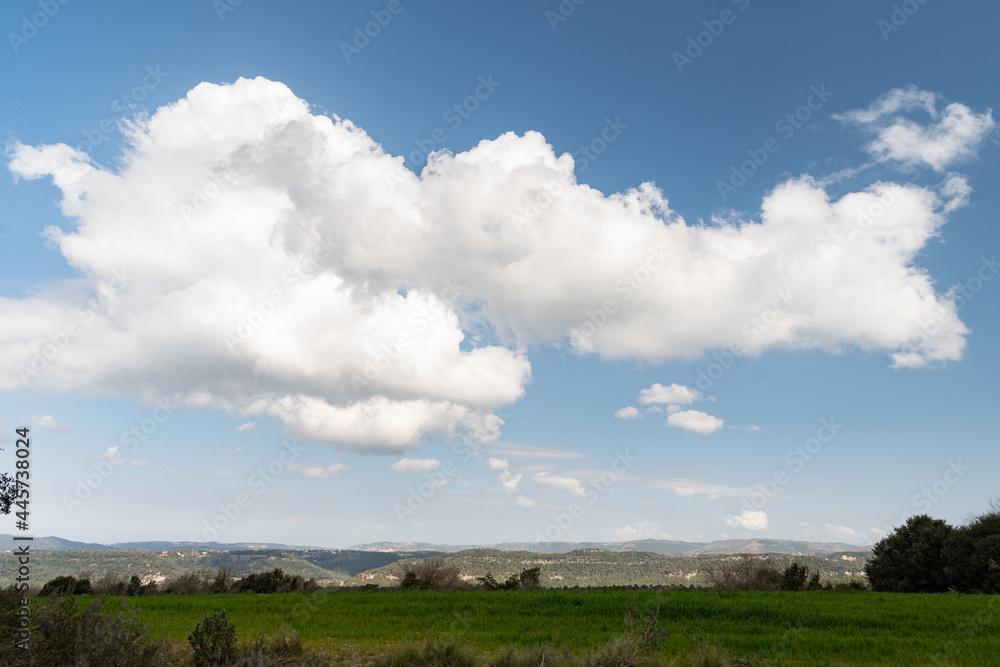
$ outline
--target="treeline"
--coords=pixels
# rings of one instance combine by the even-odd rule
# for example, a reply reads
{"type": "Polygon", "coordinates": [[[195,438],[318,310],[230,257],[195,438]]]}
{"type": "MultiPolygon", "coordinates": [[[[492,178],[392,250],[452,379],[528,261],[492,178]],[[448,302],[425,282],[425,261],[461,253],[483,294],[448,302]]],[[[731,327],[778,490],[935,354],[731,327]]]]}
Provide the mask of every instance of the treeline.
{"type": "Polygon", "coordinates": [[[990,511],[973,517],[964,526],[954,527],[942,520],[932,518],[926,514],[912,517],[875,545],[872,556],[866,565],[865,572],[873,590],[893,592],[954,592],[1000,594],[1000,501],[994,501],[990,511]]]}
{"type": "Polygon", "coordinates": [[[268,594],[294,592],[313,592],[321,588],[315,579],[305,579],[299,575],[288,575],[278,568],[268,572],[250,574],[241,578],[236,578],[232,569],[227,566],[220,566],[215,573],[205,573],[199,572],[183,574],[160,585],[152,581],[144,583],[138,576],[134,575],[127,579],[122,575],[109,572],[93,582],[85,574],[78,577],[60,576],[47,582],[37,595],[44,597],[53,597],[79,595],[135,596],[165,594],[192,595],[226,593],[247,593],[268,594]]]}

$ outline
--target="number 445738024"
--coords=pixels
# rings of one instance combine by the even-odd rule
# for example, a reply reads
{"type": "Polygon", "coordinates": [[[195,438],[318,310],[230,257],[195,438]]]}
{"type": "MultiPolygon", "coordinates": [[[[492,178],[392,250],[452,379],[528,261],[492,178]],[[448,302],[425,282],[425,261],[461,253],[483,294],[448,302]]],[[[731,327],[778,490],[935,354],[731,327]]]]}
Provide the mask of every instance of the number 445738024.
{"type": "Polygon", "coordinates": [[[29,513],[28,506],[30,498],[29,484],[30,452],[30,445],[29,430],[26,426],[16,430],[18,438],[16,456],[17,456],[15,482],[15,491],[14,496],[16,500],[15,504],[19,511],[16,512],[17,520],[17,528],[24,531],[28,530],[28,521],[29,513]]]}

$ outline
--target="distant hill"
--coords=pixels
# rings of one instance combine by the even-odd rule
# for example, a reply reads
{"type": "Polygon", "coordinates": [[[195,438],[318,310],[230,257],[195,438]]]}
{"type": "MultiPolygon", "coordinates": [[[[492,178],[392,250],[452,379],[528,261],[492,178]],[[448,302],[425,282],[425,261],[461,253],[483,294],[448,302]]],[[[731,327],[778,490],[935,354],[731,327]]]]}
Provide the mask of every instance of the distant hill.
{"type": "Polygon", "coordinates": [[[421,550],[453,553],[475,549],[493,549],[501,551],[522,551],[546,553],[564,553],[584,549],[599,549],[611,551],[637,551],[660,554],[686,555],[751,553],[768,554],[825,554],[849,552],[869,552],[870,547],[840,543],[828,543],[770,539],[752,539],[716,541],[705,543],[647,539],[624,542],[543,542],[503,543],[487,545],[449,545],[418,542],[397,543],[393,542],[380,542],[352,546],[353,550],[388,552],[421,550]]]}

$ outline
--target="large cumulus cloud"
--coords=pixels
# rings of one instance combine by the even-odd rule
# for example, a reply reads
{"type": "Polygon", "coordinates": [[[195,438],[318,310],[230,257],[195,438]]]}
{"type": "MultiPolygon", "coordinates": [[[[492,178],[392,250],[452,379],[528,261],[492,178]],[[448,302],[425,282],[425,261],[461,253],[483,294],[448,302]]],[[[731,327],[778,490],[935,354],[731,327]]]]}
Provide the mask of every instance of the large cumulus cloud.
{"type": "Polygon", "coordinates": [[[849,346],[889,352],[897,366],[919,366],[961,358],[967,332],[950,300],[915,263],[916,254],[937,234],[954,202],[947,191],[883,182],[836,198],[807,176],[782,183],[763,199],[759,220],[718,220],[692,225],[671,210],[661,191],[650,183],[610,197],[575,180],[572,157],[556,155],[540,134],[504,135],[463,153],[435,155],[417,176],[350,121],[315,114],[284,85],[259,78],[228,85],[203,84],[132,128],[123,159],[116,171],[101,167],[67,146],[13,146],[10,167],[16,176],[49,177],[62,192],[61,210],[71,223],[45,233],[80,276],[23,299],[0,299],[0,389],[24,386],[157,398],[281,419],[294,435],[363,451],[402,451],[430,433],[490,440],[499,434],[498,409],[521,398],[532,375],[526,349],[535,344],[560,344],[579,354],[654,361],[691,357],[738,343],[748,355],[773,347],[838,349],[849,346]],[[780,300],[781,316],[755,325],[780,300]]]}

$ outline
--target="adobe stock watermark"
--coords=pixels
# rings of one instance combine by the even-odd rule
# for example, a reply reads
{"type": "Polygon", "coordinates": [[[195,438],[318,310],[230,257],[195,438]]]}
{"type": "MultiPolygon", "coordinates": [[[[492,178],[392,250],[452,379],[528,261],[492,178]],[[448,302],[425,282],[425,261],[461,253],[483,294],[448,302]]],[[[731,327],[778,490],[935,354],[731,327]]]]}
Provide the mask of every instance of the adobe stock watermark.
{"type": "MultiPolygon", "coordinates": [[[[673,52],[672,58],[679,73],[683,73],[685,67],[692,64],[724,33],[726,26],[731,25],[735,22],[738,14],[728,8],[721,11],[718,18],[702,20],[702,25],[706,28],[695,35],[689,35],[686,40],[686,46],[683,52],[677,51],[673,52]]],[[[737,5],[741,12],[749,8],[752,0],[732,0],[733,4],[737,5]]]]}
{"type": "Polygon", "coordinates": [[[435,470],[425,472],[426,480],[417,486],[410,488],[404,503],[394,503],[393,509],[400,523],[403,524],[426,504],[436,493],[437,489],[445,485],[450,477],[457,472],[455,464],[450,460],[446,460],[435,470]]]}
{"type": "Polygon", "coordinates": [[[361,54],[391,23],[394,17],[402,13],[405,8],[401,0],[389,0],[384,9],[369,11],[373,19],[355,27],[353,33],[353,40],[350,42],[342,41],[339,46],[346,62],[350,64],[353,58],[361,54]]]}
{"type": "Polygon", "coordinates": [[[21,17],[20,30],[16,33],[11,31],[6,34],[14,54],[18,54],[21,48],[38,35],[40,30],[44,29],[55,16],[59,14],[62,7],[68,4],[71,0],[39,0],[37,4],[39,11],[21,17]]]}
{"type": "MultiPolygon", "coordinates": [[[[129,464],[137,464],[137,462],[128,462],[119,454],[119,449],[116,445],[91,464],[94,470],[83,478],[76,478],[77,484],[72,495],[65,493],[60,496],[67,513],[71,514],[86,501],[92,497],[114,473],[120,467],[129,464]]],[[[167,399],[156,399],[156,406],[148,416],[121,434],[119,442],[130,453],[134,452],[144,443],[157,432],[160,426],[170,418],[178,408],[167,399]]]]}
{"type": "Polygon", "coordinates": [[[407,328],[400,330],[390,342],[382,344],[377,352],[365,362],[361,375],[352,372],[350,383],[356,389],[371,386],[414,341],[418,337],[427,330],[429,326],[447,313],[447,309],[461,297],[463,290],[458,279],[445,280],[446,288],[441,299],[432,301],[425,307],[411,316],[407,328]]]}
{"type": "MultiPolygon", "coordinates": [[[[621,302],[615,297],[605,299],[597,308],[585,310],[583,321],[578,325],[570,328],[568,333],[576,349],[586,351],[589,343],[598,330],[604,327],[612,317],[619,313],[623,304],[631,300],[649,281],[655,273],[663,267],[670,256],[662,248],[649,246],[645,262],[616,282],[613,288],[614,293],[621,296],[621,302]]],[[[564,364],[570,352],[557,342],[555,346],[561,360],[564,364]]]]}
{"type": "MultiPolygon", "coordinates": [[[[495,81],[492,73],[486,76],[478,76],[478,83],[471,94],[448,107],[442,113],[442,119],[452,131],[457,131],[480,107],[482,103],[490,99],[497,89],[502,86],[502,82],[495,81]]],[[[443,127],[436,127],[426,138],[414,140],[415,150],[407,154],[406,163],[412,170],[425,163],[430,154],[442,147],[448,139],[448,135],[443,127]]]]}
{"type": "MultiPolygon", "coordinates": [[[[731,165],[728,181],[717,180],[716,187],[724,203],[730,196],[738,192],[757,171],[767,163],[771,157],[781,149],[781,143],[773,136],[765,140],[760,148],[751,148],[746,150],[747,159],[738,164],[731,165]]],[[[826,90],[824,83],[819,88],[811,85],[810,92],[804,103],[791,112],[785,114],[774,123],[774,130],[786,141],[790,140],[835,93],[826,90]]]]}
{"type": "MultiPolygon", "coordinates": [[[[160,65],[145,67],[145,74],[138,84],[112,102],[112,111],[118,111],[123,108],[131,110],[146,99],[149,93],[156,89],[169,74],[161,69],[160,65]]],[[[89,154],[98,146],[110,140],[115,133],[121,133],[122,125],[129,123],[125,116],[120,116],[116,118],[108,117],[103,118],[92,128],[81,131],[85,140],[76,145],[76,150],[89,154]]]]}
{"type": "Polygon", "coordinates": [[[235,11],[237,7],[243,4],[243,0],[213,0],[212,6],[215,11],[220,22],[224,21],[227,14],[235,11]]]}
{"type": "Polygon", "coordinates": [[[584,4],[588,0],[561,0],[555,10],[549,9],[544,12],[544,17],[548,23],[552,31],[556,30],[560,24],[565,22],[574,14],[578,7],[584,4]]]}
{"type": "MultiPolygon", "coordinates": [[[[750,318],[744,322],[740,328],[740,332],[749,342],[753,342],[779,322],[781,318],[790,311],[794,303],[794,296],[788,288],[777,290],[776,296],[770,307],[766,308],[758,315],[750,318]]],[[[744,351],[745,343],[737,341],[727,349],[712,352],[713,361],[703,368],[699,368],[696,374],[695,386],[703,392],[707,391],[734,365],[736,358],[744,351]]]]}
{"type": "Polygon", "coordinates": [[[757,484],[760,490],[742,498],[740,508],[745,512],[761,511],[778,492],[780,488],[787,485],[790,481],[793,474],[802,470],[808,462],[819,455],[825,445],[831,442],[838,433],[844,428],[844,424],[838,424],[833,416],[828,419],[822,418],[814,436],[809,438],[786,454],[784,461],[790,467],[790,471],[780,468],[774,472],[771,479],[757,484]]]}
{"type": "Polygon", "coordinates": [[[891,34],[901,29],[920,9],[929,0],[903,0],[903,2],[891,6],[892,11],[887,19],[880,19],[876,22],[876,26],[882,35],[884,41],[888,42],[891,34]]]}
{"type": "Polygon", "coordinates": [[[96,296],[78,304],[79,315],[48,334],[47,338],[38,339],[32,343],[36,348],[27,363],[18,364],[18,373],[23,386],[27,386],[33,378],[37,378],[70,344],[72,340],[81,334],[99,314],[105,311],[115,303],[117,295],[125,290],[133,279],[125,270],[117,270],[112,273],[113,279],[102,284],[95,290],[96,296]]]}
{"type": "MultiPolygon", "coordinates": [[[[189,542],[209,542],[214,541],[237,522],[244,512],[252,506],[254,498],[247,492],[237,493],[230,502],[225,502],[218,505],[219,511],[215,516],[202,522],[202,531],[200,535],[188,537],[189,542]]],[[[263,494],[287,469],[305,450],[304,446],[293,439],[282,443],[280,453],[265,466],[258,469],[247,477],[247,484],[254,492],[256,496],[263,494]]]]}
{"type": "Polygon", "coordinates": [[[564,512],[550,514],[552,521],[544,530],[536,530],[535,537],[535,544],[549,543],[556,541],[565,536],[572,527],[576,520],[584,516],[588,508],[593,506],[599,499],[611,491],[611,487],[618,481],[618,476],[623,474],[629,470],[639,458],[630,455],[627,449],[623,452],[616,449],[616,456],[609,469],[602,472],[581,485],[585,505],[580,503],[571,503],[564,512]]]}

